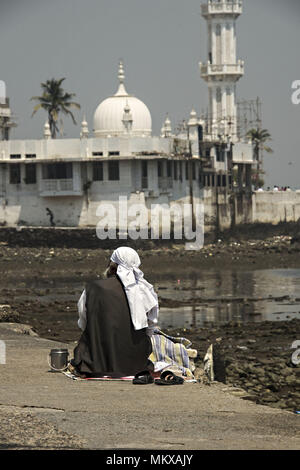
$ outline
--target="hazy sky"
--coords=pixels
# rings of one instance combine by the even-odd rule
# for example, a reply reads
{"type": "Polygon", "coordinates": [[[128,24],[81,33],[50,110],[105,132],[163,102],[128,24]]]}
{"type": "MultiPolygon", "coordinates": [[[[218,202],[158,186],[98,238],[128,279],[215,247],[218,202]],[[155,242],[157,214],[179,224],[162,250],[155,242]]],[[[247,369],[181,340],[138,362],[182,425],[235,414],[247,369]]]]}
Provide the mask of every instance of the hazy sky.
{"type": "MultiPolygon", "coordinates": [[[[117,76],[119,58],[124,60],[127,90],[145,102],[151,111],[153,123],[153,134],[158,135],[167,111],[174,126],[188,116],[193,106],[198,113],[207,107],[207,87],[200,77],[198,62],[207,60],[206,41],[206,23],[200,14],[200,0],[49,0],[0,0],[0,48],[1,68],[0,79],[5,80],[12,109],[18,120],[18,127],[12,132],[12,138],[41,138],[46,115],[44,111],[40,111],[31,119],[33,104],[30,100],[31,96],[40,94],[40,83],[50,78],[66,77],[64,84],[65,90],[76,93],[76,99],[82,106],[82,111],[75,111],[78,125],[74,126],[69,118],[64,119],[65,137],[79,137],[82,114],[86,113],[90,131],[93,127],[92,118],[97,106],[102,100],[116,92],[118,83],[117,76]]],[[[237,22],[238,42],[238,56],[245,61],[245,76],[238,84],[237,91],[238,99],[254,99],[258,96],[263,100],[263,127],[269,130],[274,140],[270,144],[275,152],[265,157],[266,185],[288,185],[300,188],[300,106],[291,104],[292,82],[300,78],[300,0],[244,0],[244,12],[237,22]]]]}

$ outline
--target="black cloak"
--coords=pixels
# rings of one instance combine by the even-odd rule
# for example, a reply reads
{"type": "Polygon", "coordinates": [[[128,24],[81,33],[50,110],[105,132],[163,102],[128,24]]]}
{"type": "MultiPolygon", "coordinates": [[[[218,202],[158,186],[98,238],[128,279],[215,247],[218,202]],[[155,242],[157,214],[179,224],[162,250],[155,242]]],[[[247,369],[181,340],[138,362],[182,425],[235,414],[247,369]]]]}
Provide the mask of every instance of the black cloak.
{"type": "Polygon", "coordinates": [[[71,363],[79,373],[93,377],[106,375],[114,377],[129,376],[134,375],[142,371],[152,369],[154,365],[147,359],[152,351],[151,341],[145,329],[135,330],[131,318],[129,307],[124,287],[117,275],[107,279],[88,283],[86,287],[86,304],[87,322],[86,327],[74,351],[74,358],[71,363]]]}

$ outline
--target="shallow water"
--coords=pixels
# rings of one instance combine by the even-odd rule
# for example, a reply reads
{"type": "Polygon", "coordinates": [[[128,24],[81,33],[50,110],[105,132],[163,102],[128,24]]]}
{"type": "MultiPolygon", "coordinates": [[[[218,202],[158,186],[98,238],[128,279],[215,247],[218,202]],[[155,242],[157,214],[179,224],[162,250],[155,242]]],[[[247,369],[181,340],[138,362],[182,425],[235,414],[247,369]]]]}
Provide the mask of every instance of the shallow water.
{"type": "Polygon", "coordinates": [[[178,279],[172,283],[161,281],[158,289],[161,297],[172,300],[190,300],[195,299],[195,304],[190,306],[183,306],[176,308],[160,308],[160,327],[178,327],[204,326],[208,324],[220,324],[232,321],[239,322],[283,321],[295,318],[300,319],[300,269],[286,269],[284,270],[234,271],[208,271],[193,279],[186,280],[178,279]]]}
{"type": "MultiPolygon", "coordinates": [[[[300,319],[300,269],[262,270],[242,271],[232,270],[200,271],[197,277],[171,276],[166,277],[163,272],[154,282],[154,286],[164,304],[171,301],[175,308],[165,307],[160,307],[159,325],[162,329],[166,328],[199,327],[214,324],[224,324],[232,321],[237,322],[283,321],[295,318],[300,319]],[[188,307],[179,304],[183,302],[188,303],[188,307]]],[[[59,313],[59,319],[65,321],[73,321],[75,307],[85,282],[74,275],[73,278],[21,279],[13,286],[9,285],[1,286],[6,288],[17,302],[36,301],[42,306],[51,303],[67,302],[69,306],[64,313],[59,313]]]]}

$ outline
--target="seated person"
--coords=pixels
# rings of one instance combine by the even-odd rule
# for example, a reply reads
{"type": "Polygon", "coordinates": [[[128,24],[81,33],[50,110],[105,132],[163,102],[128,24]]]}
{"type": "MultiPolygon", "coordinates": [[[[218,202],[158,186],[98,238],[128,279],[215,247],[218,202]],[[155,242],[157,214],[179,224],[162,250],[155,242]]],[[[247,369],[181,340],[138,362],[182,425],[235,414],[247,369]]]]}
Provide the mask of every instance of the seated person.
{"type": "Polygon", "coordinates": [[[158,298],[152,286],[144,278],[143,272],[139,268],[141,261],[136,251],[127,247],[121,247],[113,252],[105,275],[106,279],[88,283],[78,302],[79,317],[78,324],[83,331],[78,343],[74,350],[74,355],[69,370],[79,377],[97,377],[106,376],[115,377],[134,376],[143,371],[153,370],[153,365],[149,359],[152,349],[150,337],[157,323],[158,313],[158,298]]]}

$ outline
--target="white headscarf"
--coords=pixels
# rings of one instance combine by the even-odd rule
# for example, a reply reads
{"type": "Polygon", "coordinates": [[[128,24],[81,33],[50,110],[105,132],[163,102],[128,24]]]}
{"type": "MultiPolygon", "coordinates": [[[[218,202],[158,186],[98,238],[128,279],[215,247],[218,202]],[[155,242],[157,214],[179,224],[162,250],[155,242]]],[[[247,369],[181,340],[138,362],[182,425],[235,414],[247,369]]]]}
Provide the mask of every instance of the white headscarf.
{"type": "Polygon", "coordinates": [[[118,265],[117,273],[125,289],[130,310],[132,320],[135,330],[139,330],[148,327],[148,319],[152,324],[157,322],[158,312],[158,297],[154,290],[152,285],[145,280],[143,272],[139,268],[141,262],[138,253],[130,247],[120,247],[114,251],[110,259],[118,265]]]}

